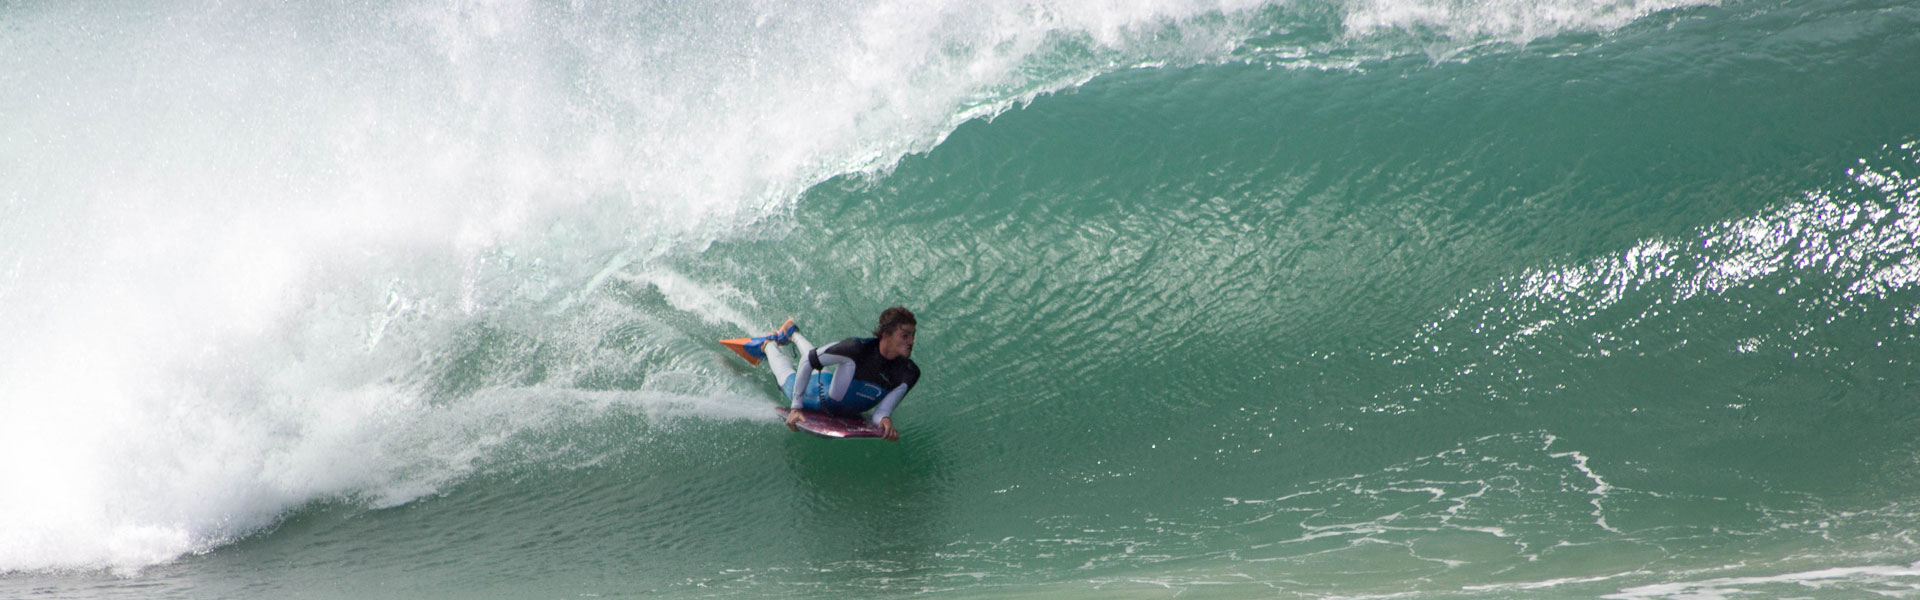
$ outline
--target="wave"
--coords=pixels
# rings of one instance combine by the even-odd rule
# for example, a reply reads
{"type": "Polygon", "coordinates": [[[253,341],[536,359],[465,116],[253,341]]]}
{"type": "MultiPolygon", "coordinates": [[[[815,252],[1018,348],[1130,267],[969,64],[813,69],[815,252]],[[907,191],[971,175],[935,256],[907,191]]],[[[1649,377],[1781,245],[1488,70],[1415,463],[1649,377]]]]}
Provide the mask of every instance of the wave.
{"type": "Polygon", "coordinates": [[[405,503],[459,481],[520,432],[610,411],[682,406],[702,418],[745,418],[746,397],[726,372],[673,356],[713,324],[745,328],[769,303],[659,268],[658,257],[692,253],[722,237],[780,236],[804,191],[836,175],[882,175],[903,157],[937,146],[957,127],[1120,69],[1239,60],[1330,69],[1403,51],[1393,32],[1410,32],[1422,50],[1534,41],[1568,31],[1606,31],[1673,4],[1565,2],[1516,12],[1507,3],[959,2],[908,7],[878,3],[548,3],[505,1],[454,3],[398,2],[368,6],[166,2],[132,6],[7,5],[0,51],[1,224],[0,361],[0,571],[110,567],[131,571],[231,543],[312,502],[405,503]]]}
{"type": "Polygon", "coordinates": [[[1644,239],[1630,248],[1583,264],[1538,266],[1471,292],[1412,337],[1395,360],[1402,362],[1432,358],[1473,362],[1460,369],[1504,374],[1513,385],[1540,374],[1527,372],[1525,359],[1543,354],[1590,360],[1616,355],[1675,351],[1687,346],[1712,346],[1702,352],[1767,353],[1792,356],[1832,354],[1838,347],[1895,341],[1920,320],[1920,308],[1898,300],[1898,293],[1920,287],[1920,181],[1909,175],[1920,162],[1920,143],[1886,145],[1879,156],[1859,159],[1844,184],[1817,190],[1754,215],[1699,228],[1691,237],[1644,239]]]}

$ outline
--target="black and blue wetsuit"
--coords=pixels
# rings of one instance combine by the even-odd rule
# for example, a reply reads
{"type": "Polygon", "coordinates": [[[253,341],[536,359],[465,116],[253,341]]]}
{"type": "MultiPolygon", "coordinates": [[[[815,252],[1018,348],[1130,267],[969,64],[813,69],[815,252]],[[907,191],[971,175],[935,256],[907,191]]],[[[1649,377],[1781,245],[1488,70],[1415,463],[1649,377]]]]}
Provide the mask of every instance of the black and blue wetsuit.
{"type": "Polygon", "coordinates": [[[874,411],[867,421],[876,424],[887,417],[916,383],[920,374],[917,366],[909,357],[888,360],[880,355],[878,339],[850,337],[823,349],[810,352],[800,361],[799,370],[782,382],[782,390],[792,398],[791,408],[803,408],[841,416],[857,416],[868,410],[874,411]],[[797,379],[809,382],[801,392],[795,394],[794,383],[797,379]],[[838,365],[833,375],[823,372],[826,366],[838,365]]]}

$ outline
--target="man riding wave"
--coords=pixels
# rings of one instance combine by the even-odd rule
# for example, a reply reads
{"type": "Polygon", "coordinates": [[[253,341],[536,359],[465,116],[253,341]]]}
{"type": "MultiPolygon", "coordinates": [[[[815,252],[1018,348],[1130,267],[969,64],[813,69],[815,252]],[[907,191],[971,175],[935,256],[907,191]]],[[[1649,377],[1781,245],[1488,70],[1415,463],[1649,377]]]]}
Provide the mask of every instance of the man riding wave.
{"type": "Polygon", "coordinates": [[[898,434],[889,416],[919,379],[919,369],[911,358],[917,325],[914,315],[904,307],[896,306],[883,311],[871,338],[849,337],[824,349],[816,349],[801,335],[791,319],[766,337],[761,348],[783,392],[789,396],[791,410],[785,422],[793,430],[804,416],[799,410],[803,409],[844,417],[857,417],[871,409],[867,422],[881,427],[884,439],[897,442],[898,434]],[[801,359],[797,372],[789,358],[776,347],[788,343],[796,344],[801,359]]]}

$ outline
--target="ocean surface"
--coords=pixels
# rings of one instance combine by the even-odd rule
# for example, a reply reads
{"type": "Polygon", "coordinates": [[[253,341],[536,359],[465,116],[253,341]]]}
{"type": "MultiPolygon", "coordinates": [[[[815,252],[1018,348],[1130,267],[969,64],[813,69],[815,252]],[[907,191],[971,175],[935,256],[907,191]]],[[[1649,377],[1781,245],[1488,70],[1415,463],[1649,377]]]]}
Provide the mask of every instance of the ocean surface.
{"type": "Polygon", "coordinates": [[[1920,4],[1896,0],[711,1],[377,0],[345,2],[0,0],[0,598],[1614,598],[1920,598],[1920,4]],[[713,343],[795,319],[817,344],[869,333],[880,310],[897,303],[917,312],[921,383],[895,413],[899,442],[818,440],[780,427],[772,377],[713,343]]]}

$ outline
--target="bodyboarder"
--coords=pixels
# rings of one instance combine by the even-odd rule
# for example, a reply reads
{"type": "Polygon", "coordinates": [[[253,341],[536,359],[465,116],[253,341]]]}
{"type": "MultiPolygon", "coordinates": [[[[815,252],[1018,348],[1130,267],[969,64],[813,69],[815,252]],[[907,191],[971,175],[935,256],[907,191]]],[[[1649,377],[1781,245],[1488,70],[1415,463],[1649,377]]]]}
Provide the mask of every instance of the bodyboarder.
{"type": "Polygon", "coordinates": [[[801,409],[845,417],[857,417],[872,410],[866,421],[882,428],[882,438],[896,442],[899,436],[890,415],[919,379],[919,369],[911,358],[917,326],[914,315],[907,308],[896,306],[883,310],[871,338],[850,337],[822,349],[816,349],[801,335],[791,318],[779,329],[767,335],[761,348],[777,381],[789,399],[791,409],[785,423],[792,430],[803,417],[801,409]],[[795,344],[800,357],[797,371],[778,345],[795,344]]]}

